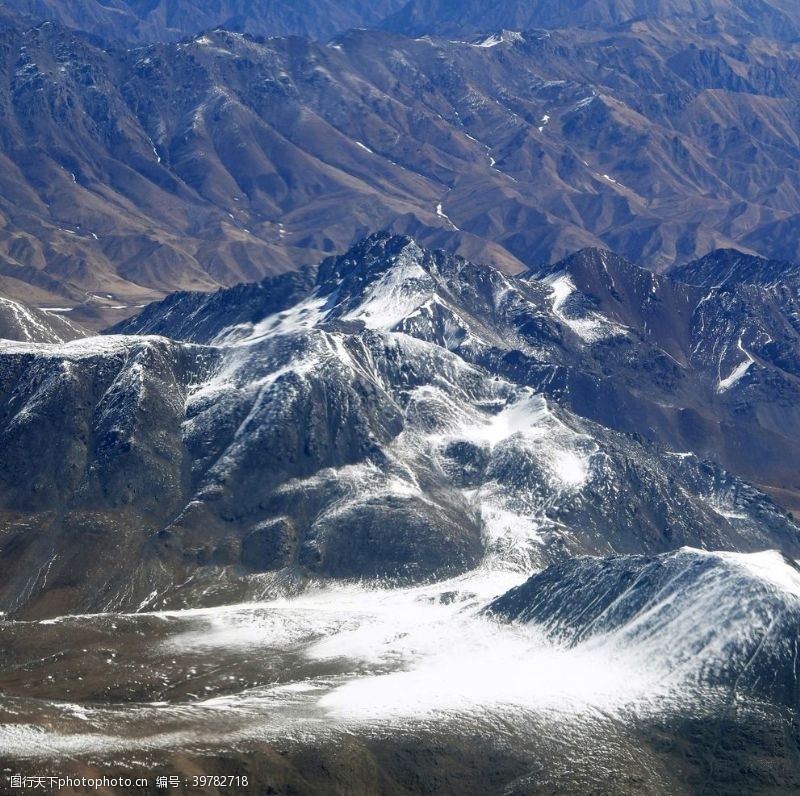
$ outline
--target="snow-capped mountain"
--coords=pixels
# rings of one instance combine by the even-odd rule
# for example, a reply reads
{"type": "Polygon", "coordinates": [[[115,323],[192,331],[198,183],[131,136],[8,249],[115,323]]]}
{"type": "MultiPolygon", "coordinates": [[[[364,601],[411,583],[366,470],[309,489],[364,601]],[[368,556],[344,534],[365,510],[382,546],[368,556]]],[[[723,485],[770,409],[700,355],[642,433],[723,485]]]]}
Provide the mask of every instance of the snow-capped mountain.
{"type": "Polygon", "coordinates": [[[620,655],[639,660],[638,669],[658,668],[660,682],[722,689],[743,698],[747,696],[797,709],[798,705],[798,631],[800,627],[800,569],[795,562],[773,551],[754,554],[714,552],[685,548],[655,557],[576,558],[550,568],[496,600],[489,609],[493,614],[542,627],[553,640],[570,647],[614,649],[620,655]]]}
{"type": "MultiPolygon", "coordinates": [[[[0,488],[6,517],[2,550],[12,573],[2,585],[3,610],[37,613],[209,603],[319,577],[422,579],[488,566],[526,573],[577,554],[658,554],[685,545],[742,552],[773,548],[798,556],[798,529],[786,512],[757,489],[721,468],[747,470],[717,439],[721,422],[743,437],[769,434],[770,416],[748,417],[726,401],[758,385],[760,374],[784,374],[792,389],[792,373],[764,360],[720,394],[716,359],[694,347],[697,317],[706,318],[713,302],[704,292],[639,269],[605,252],[587,251],[536,277],[515,278],[383,232],[305,272],[211,294],[176,294],[105,335],[54,346],[4,342],[0,362],[2,461],[0,488]],[[73,540],[91,538],[93,554],[87,558],[73,540]]],[[[773,445],[772,486],[790,494],[793,476],[773,445]]],[[[718,348],[746,334],[728,316],[718,348]]],[[[793,409],[785,410],[781,431],[791,443],[793,409]]]]}

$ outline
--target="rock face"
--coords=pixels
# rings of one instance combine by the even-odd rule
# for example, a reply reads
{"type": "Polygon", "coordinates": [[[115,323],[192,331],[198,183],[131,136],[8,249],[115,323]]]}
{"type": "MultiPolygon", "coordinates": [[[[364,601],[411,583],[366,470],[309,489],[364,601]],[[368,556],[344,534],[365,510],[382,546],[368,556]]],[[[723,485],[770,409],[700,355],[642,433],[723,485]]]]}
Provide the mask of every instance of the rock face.
{"type": "Polygon", "coordinates": [[[663,681],[725,689],[735,698],[750,697],[796,709],[798,702],[798,631],[800,627],[800,570],[794,562],[773,552],[754,554],[711,553],[687,548],[655,558],[633,556],[602,559],[577,558],[550,568],[495,601],[488,609],[496,615],[542,627],[553,638],[566,645],[609,647],[640,660],[643,666],[655,664],[661,668],[663,681]]]}
{"type": "Polygon", "coordinates": [[[772,451],[770,484],[779,498],[796,494],[793,365],[759,358],[742,377],[719,382],[738,339],[751,351],[750,325],[777,323],[776,306],[759,293],[739,316],[731,313],[732,299],[646,272],[607,252],[586,251],[539,275],[516,278],[440,251],[426,251],[409,238],[381,233],[303,273],[211,294],[178,293],[121,325],[110,335],[50,346],[8,342],[0,347],[1,557],[10,574],[0,587],[1,609],[29,615],[60,611],[211,602],[262,590],[271,578],[387,578],[408,581],[464,571],[481,563],[528,571],[576,554],[658,554],[685,545],[740,551],[774,548],[800,555],[798,528],[782,508],[732,472],[747,473],[760,449],[772,451]],[[757,397],[780,382],[785,391],[771,416],[757,397]],[[720,323],[713,350],[698,345],[699,324],[720,323]],[[723,443],[730,437],[748,440],[748,455],[723,443]]]}
{"type": "MultiPolygon", "coordinates": [[[[4,9],[0,15],[0,105],[3,115],[0,184],[0,287],[5,295],[42,305],[79,307],[74,318],[97,329],[130,315],[146,302],[177,290],[210,290],[308,266],[382,227],[513,273],[558,260],[582,247],[605,247],[660,271],[725,246],[788,261],[799,259],[796,230],[800,201],[795,120],[798,115],[797,45],[769,38],[791,30],[790,23],[762,24],[754,10],[749,18],[759,35],[735,35],[741,10],[719,11],[717,21],[638,17],[637,4],[614,4],[628,21],[600,18],[595,29],[532,30],[536,16],[480,29],[481,35],[409,38],[381,30],[352,30],[325,44],[298,38],[260,38],[216,29],[181,41],[128,49],[95,43],[52,22],[34,26],[4,9]]],[[[567,17],[576,4],[547,4],[567,17]]]]}

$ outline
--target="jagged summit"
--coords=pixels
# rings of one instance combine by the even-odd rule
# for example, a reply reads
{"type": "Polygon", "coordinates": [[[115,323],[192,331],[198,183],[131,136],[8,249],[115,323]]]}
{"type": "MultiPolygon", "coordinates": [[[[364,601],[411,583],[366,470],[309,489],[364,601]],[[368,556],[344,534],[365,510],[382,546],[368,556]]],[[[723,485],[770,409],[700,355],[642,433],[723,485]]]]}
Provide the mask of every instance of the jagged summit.
{"type": "MultiPolygon", "coordinates": [[[[486,301],[513,284],[492,267],[475,265],[458,256],[422,248],[412,237],[384,232],[374,233],[355,245],[345,254],[326,258],[318,267],[210,294],[184,293],[176,294],[112,328],[113,333],[157,333],[180,339],[211,342],[217,332],[237,325],[250,330],[262,320],[285,313],[288,319],[292,305],[306,302],[304,325],[310,326],[330,321],[349,321],[388,331],[404,323],[412,323],[435,304],[456,304],[466,313],[473,314],[464,299],[486,301]],[[481,297],[460,295],[465,288],[474,289],[479,283],[492,294],[481,297]]],[[[543,296],[543,289],[514,281],[515,290],[543,296]]],[[[289,322],[280,328],[297,329],[289,322]]],[[[475,312],[475,319],[478,323],[481,312],[475,312]]]]}
{"type": "Polygon", "coordinates": [[[729,288],[739,285],[757,285],[765,287],[776,287],[787,281],[792,282],[800,280],[800,266],[789,262],[769,259],[741,252],[735,249],[725,249],[712,252],[702,258],[670,270],[670,274],[675,280],[703,287],[729,288]]]}

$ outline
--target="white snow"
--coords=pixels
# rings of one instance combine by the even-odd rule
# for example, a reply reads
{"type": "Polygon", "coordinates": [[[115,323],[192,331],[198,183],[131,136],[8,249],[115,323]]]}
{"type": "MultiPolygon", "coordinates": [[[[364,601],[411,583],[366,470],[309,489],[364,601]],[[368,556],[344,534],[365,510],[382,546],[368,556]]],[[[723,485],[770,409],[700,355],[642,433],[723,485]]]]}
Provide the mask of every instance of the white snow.
{"type": "Polygon", "coordinates": [[[785,595],[800,598],[800,572],[789,564],[778,551],[770,550],[757,553],[749,554],[728,552],[708,553],[742,568],[750,575],[756,578],[785,595]]]}
{"type": "Polygon", "coordinates": [[[532,564],[541,553],[540,547],[544,541],[541,534],[542,524],[541,518],[523,510],[508,508],[504,494],[494,494],[491,488],[471,491],[464,496],[478,505],[483,529],[483,540],[487,550],[482,566],[489,571],[531,572],[532,564]]]}
{"type": "Polygon", "coordinates": [[[477,442],[487,443],[492,447],[514,440],[538,458],[550,474],[556,488],[579,488],[589,479],[589,461],[580,443],[589,439],[571,430],[555,417],[542,396],[530,392],[521,397],[518,401],[494,416],[482,425],[473,421],[469,427],[461,429],[456,435],[477,442]]]}
{"type": "Polygon", "coordinates": [[[650,600],[620,626],[607,632],[601,632],[578,645],[579,650],[607,655],[610,659],[624,660],[640,678],[648,673],[666,687],[683,694],[687,685],[717,674],[729,677],[732,670],[747,668],[760,644],[769,634],[780,607],[776,605],[765,611],[764,598],[754,586],[764,586],[782,599],[794,602],[800,598],[800,574],[775,551],[753,554],[711,552],[689,548],[684,548],[668,555],[678,567],[685,558],[690,570],[697,556],[713,558],[720,563],[697,577],[677,578],[664,585],[650,600]]]}
{"type": "Polygon", "coordinates": [[[481,612],[492,599],[525,580],[522,573],[479,572],[428,585],[393,590],[340,584],[313,588],[298,596],[251,604],[128,616],[126,623],[162,618],[172,635],[152,653],[154,657],[192,655],[203,661],[225,652],[216,668],[226,682],[237,682],[236,674],[224,676],[230,661],[263,654],[288,653],[306,660],[302,668],[311,673],[325,667],[325,675],[302,674],[298,677],[199,699],[86,709],[82,706],[42,705],[42,712],[54,714],[47,725],[27,727],[8,723],[0,727],[0,742],[6,752],[28,759],[136,749],[183,748],[190,742],[213,748],[249,739],[261,741],[299,735],[310,741],[376,728],[412,728],[428,721],[514,721],[521,711],[567,721],[596,712],[616,712],[658,691],[657,669],[636,670],[625,657],[602,649],[564,649],[546,639],[535,628],[499,623],[481,612]]]}
{"type": "Polygon", "coordinates": [[[739,350],[746,356],[746,360],[735,367],[733,371],[725,378],[720,378],[717,388],[718,393],[726,392],[736,385],[746,374],[755,361],[751,354],[745,349],[742,343],[742,338],[740,337],[737,345],[739,350]]]}
{"type": "Polygon", "coordinates": [[[586,459],[580,456],[573,451],[559,451],[555,454],[553,470],[563,484],[571,486],[579,486],[586,482],[588,475],[588,463],[586,459]]]}
{"type": "Polygon", "coordinates": [[[395,671],[353,678],[321,698],[318,705],[339,720],[351,722],[417,722],[424,719],[454,717],[510,708],[528,708],[536,711],[579,712],[590,706],[611,710],[645,694],[652,684],[645,675],[600,652],[567,651],[550,644],[531,628],[498,625],[490,619],[479,617],[458,603],[451,605],[413,603],[394,608],[384,616],[322,641],[308,651],[311,657],[330,661],[345,656],[376,668],[389,661],[402,663],[395,671]]]}
{"type": "Polygon", "coordinates": [[[390,331],[427,301],[433,293],[434,283],[430,276],[419,264],[422,253],[417,244],[409,244],[398,256],[390,269],[367,288],[359,305],[343,317],[349,320],[362,320],[369,328],[390,331]]]}
{"type": "Polygon", "coordinates": [[[0,297],[0,309],[5,308],[9,311],[14,320],[17,329],[25,336],[27,341],[33,341],[38,337],[40,338],[51,339],[53,335],[52,330],[45,324],[22,303],[4,297],[0,297]]]}
{"type": "Polygon", "coordinates": [[[478,42],[475,43],[475,46],[483,48],[491,48],[503,43],[504,41],[502,34],[493,34],[478,42]]]}
{"type": "Polygon", "coordinates": [[[422,587],[389,590],[340,585],[314,589],[295,598],[212,609],[139,615],[138,622],[159,615],[173,628],[195,628],[173,636],[155,654],[211,656],[219,649],[222,669],[232,657],[288,652],[305,660],[305,669],[325,668],[331,673],[240,689],[231,693],[172,704],[167,702],[86,709],[82,706],[42,705],[43,717],[52,712],[54,718],[41,726],[6,723],[0,729],[0,743],[7,754],[32,759],[142,749],[184,748],[193,743],[211,749],[240,741],[302,737],[311,742],[378,728],[414,728],[427,721],[491,721],[494,714],[510,720],[522,710],[569,722],[578,716],[619,711],[659,689],[653,672],[632,669],[625,658],[602,649],[570,650],[554,645],[533,628],[500,624],[480,611],[493,598],[521,582],[523,575],[495,574],[458,578],[422,587]]]}
{"type": "Polygon", "coordinates": [[[293,693],[307,695],[307,705],[354,729],[364,722],[390,724],[471,714],[511,707],[570,714],[594,707],[612,710],[644,696],[655,684],[653,674],[630,669],[622,657],[609,656],[605,650],[566,650],[552,644],[533,628],[499,624],[479,612],[487,602],[525,579],[521,574],[480,572],[425,586],[389,590],[331,585],[296,597],[253,606],[240,606],[194,612],[204,622],[202,629],[173,638],[164,649],[168,652],[254,650],[298,647],[309,661],[349,667],[357,671],[326,688],[324,682],[308,681],[281,686],[293,693]],[[446,602],[439,598],[445,593],[453,597],[446,602]]]}
{"type": "Polygon", "coordinates": [[[103,335],[84,338],[64,343],[56,344],[23,343],[10,341],[0,341],[0,353],[34,353],[40,356],[52,359],[70,360],[77,360],[85,358],[126,352],[138,345],[149,346],[159,343],[166,344],[170,342],[166,338],[153,336],[138,336],[103,335]]]}
{"type": "Polygon", "coordinates": [[[569,276],[565,275],[560,275],[554,279],[549,283],[553,293],[553,300],[552,309],[559,317],[568,297],[577,289],[569,276]]]}
{"type": "Polygon", "coordinates": [[[436,207],[436,215],[441,218],[447,221],[454,230],[458,230],[458,228],[444,211],[442,202],[439,202],[436,207]]]}
{"type": "Polygon", "coordinates": [[[517,31],[505,30],[499,33],[492,34],[472,44],[472,46],[483,48],[493,48],[500,44],[505,43],[524,41],[522,34],[517,31]]]}
{"type": "Polygon", "coordinates": [[[247,324],[226,328],[214,340],[215,344],[249,343],[257,342],[269,336],[291,334],[310,329],[324,320],[327,314],[324,310],[329,298],[314,293],[310,297],[287,309],[269,316],[255,324],[247,324]]]}
{"type": "Polygon", "coordinates": [[[562,273],[551,276],[543,281],[552,289],[552,309],[557,318],[579,336],[584,342],[593,343],[606,338],[624,335],[627,333],[625,328],[609,320],[598,312],[590,311],[577,315],[569,306],[570,297],[578,290],[569,275],[562,273]]]}
{"type": "Polygon", "coordinates": [[[472,421],[460,431],[461,435],[475,442],[482,442],[494,446],[516,435],[523,435],[529,438],[540,438],[546,434],[548,429],[547,421],[551,416],[545,400],[541,396],[532,395],[517,402],[495,415],[491,416],[482,423],[472,421]]]}
{"type": "Polygon", "coordinates": [[[540,486],[528,489],[520,482],[515,485],[489,480],[478,487],[464,492],[465,498],[481,517],[486,551],[483,566],[490,570],[529,572],[538,566],[542,555],[542,527],[550,524],[545,515],[548,506],[558,498],[581,490],[591,477],[591,458],[598,449],[592,440],[574,431],[555,416],[542,396],[527,391],[500,411],[493,414],[482,412],[441,394],[431,387],[419,392],[430,403],[436,400],[436,414],[442,425],[440,429],[422,435],[416,445],[421,452],[431,447],[442,454],[452,442],[464,440],[489,449],[493,462],[517,461],[526,463],[518,477],[536,479],[540,486]],[[536,463],[532,472],[530,462],[536,463]]]}

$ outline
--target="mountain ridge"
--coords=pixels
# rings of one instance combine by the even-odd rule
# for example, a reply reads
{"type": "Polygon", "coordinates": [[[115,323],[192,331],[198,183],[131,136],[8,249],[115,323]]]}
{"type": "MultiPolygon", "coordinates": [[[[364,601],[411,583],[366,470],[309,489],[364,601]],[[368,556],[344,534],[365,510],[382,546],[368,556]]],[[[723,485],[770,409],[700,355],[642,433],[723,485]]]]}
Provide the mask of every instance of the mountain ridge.
{"type": "Polygon", "coordinates": [[[698,324],[720,324],[732,354],[744,330],[758,311],[769,326],[774,306],[760,289],[734,298],[751,308],[732,314],[729,294],[707,298],[704,288],[686,288],[695,302],[681,364],[668,351],[680,338],[649,320],[663,316],[662,303],[680,307],[681,286],[601,252],[581,252],[551,279],[515,278],[442,251],[427,251],[408,237],[378,233],[308,272],[210,294],[178,294],[104,335],[55,346],[7,342],[0,346],[0,438],[7,453],[0,474],[0,496],[6,521],[0,552],[18,573],[0,594],[7,609],[26,615],[47,614],[56,599],[77,610],[237,599],[274,583],[321,578],[386,578],[412,581],[465,571],[478,565],[537,568],[579,552],[662,552],[682,543],[748,551],[770,547],[800,551],[800,533],[788,514],[744,480],[755,471],[789,496],[796,487],[792,465],[797,422],[790,407],[797,385],[792,364],[761,359],[735,378],[726,376],[728,353],[695,347],[698,324]],[[98,540],[96,562],[78,567],[61,546],[87,532],[98,540]],[[652,297],[653,315],[625,315],[644,287],[652,297]],[[47,579],[29,590],[25,574],[55,557],[47,579]],[[598,279],[581,289],[565,276],[601,270],[616,280],[598,279]],[[771,417],[777,379],[784,379],[781,418],[771,417]],[[112,562],[121,556],[141,563],[126,576],[112,562]],[[725,443],[731,437],[746,441],[746,453],[725,443]]]}
{"type": "Polygon", "coordinates": [[[455,3],[450,0],[383,0],[379,3],[342,2],[318,0],[299,10],[284,2],[242,2],[223,0],[210,9],[193,0],[169,4],[116,0],[112,3],[99,3],[94,0],[67,0],[57,3],[47,0],[10,0],[5,5],[36,20],[49,20],[100,38],[141,43],[175,40],[198,34],[217,27],[253,34],[271,36],[302,35],[324,40],[355,27],[379,27],[411,35],[476,35],[504,29],[553,29],[577,26],[605,28],[662,19],[695,22],[709,29],[728,24],[743,32],[781,39],[797,38],[800,33],[800,15],[792,3],[775,0],[760,0],[756,3],[730,0],[628,0],[624,2],[573,0],[556,4],[545,2],[521,3],[516,0],[505,0],[488,10],[479,2],[455,3]]]}
{"type": "Polygon", "coordinates": [[[451,0],[412,0],[383,24],[390,29],[413,35],[432,33],[447,35],[478,33],[501,28],[519,29],[530,28],[556,29],[568,27],[609,28],[659,20],[677,20],[681,23],[713,30],[730,28],[732,32],[760,35],[787,40],[796,40],[800,32],[800,14],[792,3],[766,0],[754,3],[743,0],[630,0],[624,2],[583,0],[555,3],[539,0],[532,3],[507,0],[493,4],[488,8],[478,0],[462,3],[451,0]]]}
{"type": "Polygon", "coordinates": [[[324,46],[296,38],[262,40],[217,30],[177,43],[105,51],[52,24],[31,28],[13,23],[3,32],[5,60],[0,63],[0,95],[7,112],[0,152],[9,166],[2,173],[0,291],[12,298],[52,307],[75,306],[76,319],[95,328],[110,325],[149,301],[179,289],[208,290],[307,266],[382,227],[418,238],[426,247],[443,248],[515,273],[586,246],[605,246],[659,271],[727,246],[790,261],[800,257],[793,224],[800,202],[795,180],[797,140],[791,123],[798,94],[791,44],[779,51],[758,39],[735,48],[727,39],[642,23],[637,30],[525,32],[486,45],[429,38],[415,40],[380,31],[350,31],[324,46]],[[603,55],[611,46],[618,55],[611,62],[603,55]]]}
{"type": "Polygon", "coordinates": [[[7,6],[38,21],[49,20],[108,42],[147,43],[178,40],[220,27],[243,33],[274,36],[300,35],[323,40],[350,28],[376,24],[394,10],[399,9],[405,0],[380,0],[376,2],[343,2],[339,0],[311,0],[298,9],[296,4],[284,0],[247,2],[240,0],[223,0],[210,6],[196,0],[145,2],[138,0],[116,0],[106,3],[89,0],[65,0],[59,3],[48,0],[8,0],[7,6]]]}

